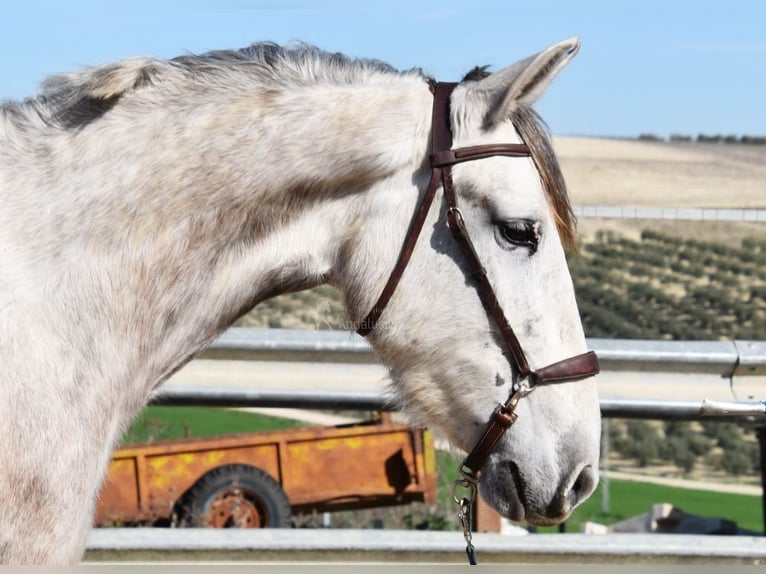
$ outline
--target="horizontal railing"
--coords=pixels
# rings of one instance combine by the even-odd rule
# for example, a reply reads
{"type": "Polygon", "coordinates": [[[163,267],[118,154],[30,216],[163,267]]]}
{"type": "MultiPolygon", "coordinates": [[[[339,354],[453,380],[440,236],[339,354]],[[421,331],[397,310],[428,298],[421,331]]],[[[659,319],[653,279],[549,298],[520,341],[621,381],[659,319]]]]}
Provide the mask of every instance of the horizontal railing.
{"type": "Polygon", "coordinates": [[[688,208],[609,206],[603,205],[580,205],[573,208],[575,215],[580,218],[628,219],[661,220],[704,221],[766,223],[766,209],[711,208],[688,208]]]}
{"type": "MultiPolygon", "coordinates": [[[[262,389],[229,389],[219,386],[207,388],[195,387],[191,388],[177,387],[164,389],[155,395],[152,404],[172,406],[201,406],[239,408],[285,408],[331,410],[395,410],[394,401],[384,393],[373,392],[305,391],[293,391],[262,389]]],[[[703,402],[683,401],[631,400],[618,400],[600,399],[602,416],[610,418],[654,419],[663,420],[696,420],[713,417],[725,420],[740,420],[745,416],[766,421],[763,403],[719,403],[732,406],[728,411],[724,409],[713,411],[703,409],[703,402]],[[750,411],[744,412],[735,410],[737,405],[749,405],[750,411]]]]}
{"type": "MultiPolygon", "coordinates": [[[[758,375],[766,375],[766,341],[672,341],[605,339],[588,339],[588,347],[598,353],[603,370],[642,370],[660,372],[677,372],[719,374],[724,377],[758,375]]],[[[230,328],[200,354],[200,358],[217,359],[311,361],[322,362],[373,362],[377,359],[368,341],[354,333],[345,331],[244,328],[230,328]]]]}
{"type": "MultiPolygon", "coordinates": [[[[308,564],[312,562],[329,563],[392,565],[396,563],[467,564],[462,533],[408,530],[314,529],[310,531],[298,529],[144,529],[104,528],[92,531],[87,542],[85,562],[205,562],[244,564],[250,562],[308,564]]],[[[766,563],[766,548],[761,537],[663,534],[620,534],[598,535],[574,534],[538,534],[527,536],[508,536],[480,532],[474,539],[480,563],[567,564],[567,572],[582,572],[572,565],[617,564],[655,566],[659,564],[689,565],[758,564],[766,563]]]]}
{"type": "MultiPolygon", "coordinates": [[[[719,376],[727,379],[766,376],[766,341],[659,341],[604,339],[588,339],[588,347],[598,353],[603,372],[664,373],[694,373],[719,376]]],[[[335,362],[339,363],[376,362],[374,352],[366,340],[353,333],[340,331],[233,328],[226,332],[199,356],[204,359],[335,362]]],[[[169,405],[235,407],[283,407],[330,410],[392,410],[394,402],[382,392],[369,391],[285,390],[246,388],[226,388],[225,384],[213,387],[187,387],[175,385],[166,387],[155,396],[154,403],[169,405]]],[[[730,409],[723,403],[708,404],[705,410],[701,401],[622,400],[601,399],[602,414],[607,417],[688,420],[711,416],[733,419],[748,415],[763,419],[763,404],[754,402],[730,409]]]]}

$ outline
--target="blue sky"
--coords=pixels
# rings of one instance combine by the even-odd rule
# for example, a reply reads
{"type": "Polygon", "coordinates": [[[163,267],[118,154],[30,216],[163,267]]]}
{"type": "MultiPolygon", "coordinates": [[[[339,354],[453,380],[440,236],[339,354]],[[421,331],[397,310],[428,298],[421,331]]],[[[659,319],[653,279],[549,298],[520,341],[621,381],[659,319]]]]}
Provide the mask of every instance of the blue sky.
{"type": "Polygon", "coordinates": [[[455,80],[475,64],[490,64],[495,70],[574,34],[582,39],[582,51],[537,106],[556,135],[636,136],[640,133],[724,133],[766,135],[766,2],[755,0],[567,0],[444,0],[367,2],[346,0],[133,0],[126,2],[83,0],[11,0],[4,3],[0,23],[0,99],[20,98],[33,94],[42,79],[51,74],[136,55],[171,57],[182,53],[241,47],[255,41],[270,40],[281,43],[300,40],[349,55],[382,59],[399,68],[419,67],[441,80],[455,80]]]}

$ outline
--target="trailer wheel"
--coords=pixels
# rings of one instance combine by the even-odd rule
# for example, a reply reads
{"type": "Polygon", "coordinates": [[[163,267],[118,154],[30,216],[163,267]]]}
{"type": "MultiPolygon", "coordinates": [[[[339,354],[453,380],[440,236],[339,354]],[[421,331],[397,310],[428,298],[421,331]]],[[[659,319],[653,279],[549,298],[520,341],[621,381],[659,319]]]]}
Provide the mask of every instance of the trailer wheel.
{"type": "Polygon", "coordinates": [[[232,464],[216,468],[206,474],[196,482],[179,503],[179,526],[223,528],[283,528],[291,526],[291,511],[289,501],[280,484],[267,473],[260,469],[246,465],[232,464]]]}

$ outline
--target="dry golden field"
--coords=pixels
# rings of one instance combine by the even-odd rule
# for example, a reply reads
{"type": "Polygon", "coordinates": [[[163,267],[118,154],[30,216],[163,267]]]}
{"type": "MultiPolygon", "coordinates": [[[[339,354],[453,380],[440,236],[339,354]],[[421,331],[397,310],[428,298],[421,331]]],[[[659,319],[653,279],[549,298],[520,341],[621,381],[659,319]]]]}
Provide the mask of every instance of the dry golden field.
{"type": "Polygon", "coordinates": [[[554,146],[559,157],[574,205],[611,205],[653,207],[719,208],[723,207],[746,208],[766,208],[766,146],[758,145],[652,142],[628,140],[559,137],[554,139],[554,146]]]}
{"type": "MultiPolygon", "coordinates": [[[[589,138],[555,137],[554,142],[566,179],[572,201],[576,205],[599,205],[686,208],[766,208],[766,146],[705,143],[679,143],[589,138]]],[[[585,240],[592,240],[597,231],[616,231],[633,239],[638,239],[642,230],[649,229],[684,238],[703,238],[738,248],[744,237],[766,237],[766,225],[753,223],[664,221],[660,220],[616,220],[579,218],[578,231],[585,240]]]]}

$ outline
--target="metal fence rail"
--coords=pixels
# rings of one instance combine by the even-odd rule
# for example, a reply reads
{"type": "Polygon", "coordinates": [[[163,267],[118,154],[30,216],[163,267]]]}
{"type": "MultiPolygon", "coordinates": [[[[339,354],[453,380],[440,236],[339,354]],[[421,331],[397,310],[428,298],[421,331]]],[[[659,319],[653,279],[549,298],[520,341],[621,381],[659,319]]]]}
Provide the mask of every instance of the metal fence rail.
{"type": "Polygon", "coordinates": [[[766,209],[711,208],[684,208],[638,207],[594,205],[580,205],[573,208],[576,217],[593,218],[620,219],[643,219],[666,220],[743,222],[759,223],[766,223],[766,209]]]}
{"type": "MultiPolygon", "coordinates": [[[[719,374],[725,377],[744,375],[766,375],[766,341],[670,341],[603,339],[588,339],[588,347],[597,352],[604,370],[637,370],[719,374]]],[[[198,356],[208,359],[273,360],[329,362],[372,362],[376,360],[373,350],[366,340],[354,333],[345,331],[270,329],[238,327],[227,330],[198,356]]]]}
{"type": "MultiPolygon", "coordinates": [[[[95,529],[88,538],[85,562],[141,561],[206,562],[281,562],[285,563],[336,562],[348,564],[437,563],[465,564],[464,544],[460,532],[381,530],[322,530],[250,529],[95,529]]],[[[506,536],[481,532],[474,538],[481,563],[654,564],[762,564],[766,562],[766,545],[763,538],[744,536],[720,536],[644,534],[587,535],[583,534],[538,534],[527,536],[506,536]]]]}
{"type": "MultiPolygon", "coordinates": [[[[611,385],[612,389],[624,389],[624,375],[628,373],[630,385],[638,389],[628,396],[608,395],[601,401],[603,415],[607,417],[638,418],[666,418],[680,420],[700,419],[703,397],[723,401],[734,398],[734,391],[746,387],[746,392],[736,393],[753,401],[766,398],[766,367],[766,341],[675,341],[588,339],[588,347],[598,353],[602,369],[600,384],[611,385]],[[663,398],[700,400],[660,400],[651,394],[659,388],[658,375],[662,381],[683,381],[674,387],[681,391],[663,398]],[[692,389],[696,394],[684,394],[692,389]]],[[[279,361],[325,363],[376,363],[377,359],[369,343],[354,333],[343,331],[231,328],[199,355],[201,359],[251,361],[279,361]]],[[[179,385],[166,386],[156,397],[156,402],[168,405],[191,405],[229,407],[287,407],[309,409],[389,410],[393,402],[381,392],[309,390],[294,391],[257,388],[226,388],[224,381],[222,386],[204,388],[179,385]]],[[[706,413],[734,419],[743,416],[733,409],[707,409],[706,413]]],[[[752,416],[763,418],[763,406],[756,402],[751,406],[752,416]]]]}
{"type": "MultiPolygon", "coordinates": [[[[200,388],[185,388],[177,387],[165,389],[155,395],[152,404],[172,406],[206,406],[236,408],[275,407],[327,410],[394,410],[394,403],[391,398],[382,393],[372,392],[354,392],[255,390],[229,389],[222,387],[200,388]]],[[[601,416],[618,418],[677,420],[697,420],[711,417],[701,412],[702,403],[689,401],[659,401],[613,400],[601,399],[601,416]]],[[[741,420],[744,415],[737,413],[721,413],[715,417],[722,420],[741,420]]],[[[749,415],[749,418],[766,421],[766,416],[761,409],[761,413],[749,415]]]]}

